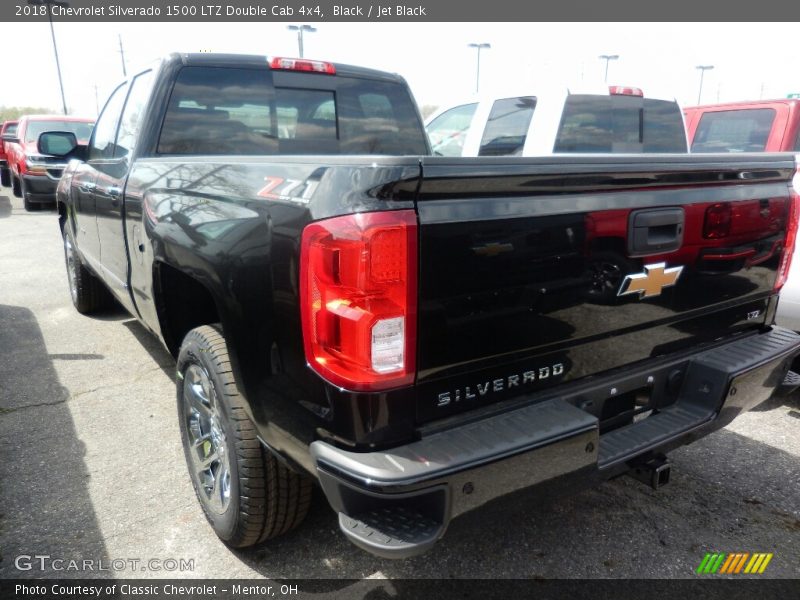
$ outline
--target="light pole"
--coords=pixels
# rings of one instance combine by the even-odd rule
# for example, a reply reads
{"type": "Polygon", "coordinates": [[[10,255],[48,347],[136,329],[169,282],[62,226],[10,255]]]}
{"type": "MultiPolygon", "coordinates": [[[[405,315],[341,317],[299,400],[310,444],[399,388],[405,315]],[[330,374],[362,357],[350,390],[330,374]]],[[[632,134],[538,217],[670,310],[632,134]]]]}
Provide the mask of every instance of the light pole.
{"type": "Polygon", "coordinates": [[[476,48],[477,50],[477,62],[476,85],[476,93],[480,92],[479,91],[480,77],[480,65],[481,49],[491,49],[491,44],[487,43],[469,43],[467,47],[476,48]]]}
{"type": "Polygon", "coordinates": [[[52,17],[52,6],[69,7],[69,3],[62,0],[27,0],[28,5],[41,6],[47,6],[47,11],[48,19],[50,26],[53,45],[57,69],[59,83],[62,102],[63,113],[67,116],[67,110],[61,72],[59,58],[53,26],[52,17]]]}
{"type": "Polygon", "coordinates": [[[607,83],[608,69],[610,61],[619,59],[619,55],[600,55],[598,58],[605,61],[605,67],[604,82],[607,83]]]}
{"type": "Polygon", "coordinates": [[[121,38],[121,34],[118,34],[119,46],[119,52],[121,56],[122,67],[123,73],[123,77],[127,78],[127,74],[125,58],[123,46],[121,38]]]}
{"type": "Polygon", "coordinates": [[[714,69],[714,65],[697,65],[696,69],[700,70],[700,78],[698,95],[697,104],[699,105],[701,102],[701,98],[703,86],[704,76],[705,71],[714,69]]]}
{"type": "Polygon", "coordinates": [[[299,57],[304,58],[303,37],[304,32],[314,33],[318,30],[314,27],[306,24],[298,26],[294,25],[287,26],[287,29],[293,31],[297,31],[297,35],[299,52],[299,57]]]}

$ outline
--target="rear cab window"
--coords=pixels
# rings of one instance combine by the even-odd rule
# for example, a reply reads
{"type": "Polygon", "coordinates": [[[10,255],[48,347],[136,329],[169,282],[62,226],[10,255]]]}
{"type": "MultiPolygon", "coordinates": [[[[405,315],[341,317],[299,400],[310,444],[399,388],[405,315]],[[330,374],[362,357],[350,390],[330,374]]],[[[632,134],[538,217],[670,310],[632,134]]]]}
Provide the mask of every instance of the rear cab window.
{"type": "Polygon", "coordinates": [[[157,148],[158,153],[180,155],[205,154],[243,155],[308,154],[363,154],[414,155],[427,153],[425,138],[413,100],[403,83],[350,76],[274,71],[263,69],[187,66],[180,71],[170,97],[157,148]]]}
{"type": "Polygon", "coordinates": [[[772,108],[723,110],[722,111],[706,112],[701,116],[696,130],[691,148],[692,152],[704,153],[713,152],[741,152],[764,151],[777,114],[776,110],[772,108]]]}
{"type": "Polygon", "coordinates": [[[575,94],[567,97],[553,150],[557,153],[640,153],[645,152],[686,153],[687,147],[683,115],[676,102],[644,98],[640,96],[575,94]]]}
{"type": "Polygon", "coordinates": [[[483,133],[479,150],[479,156],[494,156],[521,155],[527,136],[531,120],[536,104],[536,97],[515,97],[498,100],[494,102],[483,133]]]}

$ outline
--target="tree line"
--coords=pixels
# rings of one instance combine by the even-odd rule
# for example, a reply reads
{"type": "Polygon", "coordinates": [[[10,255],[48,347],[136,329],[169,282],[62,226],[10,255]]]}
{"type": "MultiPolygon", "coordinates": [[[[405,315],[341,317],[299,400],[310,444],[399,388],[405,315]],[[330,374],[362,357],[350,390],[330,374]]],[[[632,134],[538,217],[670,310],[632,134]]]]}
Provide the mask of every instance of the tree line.
{"type": "Polygon", "coordinates": [[[18,107],[12,107],[0,106],[0,123],[9,120],[16,120],[23,115],[38,114],[54,114],[57,112],[51,108],[41,107],[32,107],[28,106],[18,107]]]}

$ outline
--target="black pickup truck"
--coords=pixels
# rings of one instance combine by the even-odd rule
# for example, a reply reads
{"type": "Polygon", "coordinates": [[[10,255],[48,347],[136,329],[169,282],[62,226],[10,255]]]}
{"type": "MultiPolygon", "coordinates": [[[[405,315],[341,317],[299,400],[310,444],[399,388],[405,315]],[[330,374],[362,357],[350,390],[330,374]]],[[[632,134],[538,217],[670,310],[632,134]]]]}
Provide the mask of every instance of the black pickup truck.
{"type": "Polygon", "coordinates": [[[59,184],[57,199],[72,301],[81,313],[92,313],[113,296],[175,355],[178,414],[189,472],[203,510],[218,536],[232,547],[250,546],[296,527],[308,511],[314,481],[319,483],[349,540],[382,557],[406,557],[431,548],[455,516],[522,488],[562,490],[631,472],[657,487],[669,479],[668,451],[723,426],[736,416],[797,382],[789,366],[800,349],[800,336],[773,325],[779,290],[785,279],[797,229],[798,198],[791,184],[797,170],[792,155],[566,155],[537,158],[448,158],[432,156],[414,100],[402,77],[371,70],[304,59],[201,54],[171,56],[119,85],[105,105],[87,149],[66,132],[47,132],[38,139],[40,152],[73,158],[59,184]]]}

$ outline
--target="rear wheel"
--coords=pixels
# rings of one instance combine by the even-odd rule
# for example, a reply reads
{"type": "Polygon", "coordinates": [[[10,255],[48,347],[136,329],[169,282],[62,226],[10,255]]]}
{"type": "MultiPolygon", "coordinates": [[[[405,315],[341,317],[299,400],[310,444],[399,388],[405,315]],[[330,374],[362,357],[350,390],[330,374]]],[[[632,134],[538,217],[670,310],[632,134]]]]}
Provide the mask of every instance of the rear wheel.
{"type": "Polygon", "coordinates": [[[231,547],[246,547],[282,534],[299,525],[307,514],[311,502],[312,482],[310,478],[290,470],[265,449],[257,437],[256,428],[246,413],[244,398],[239,394],[230,363],[226,343],[219,324],[194,328],[185,337],[178,356],[177,398],[181,435],[190,476],[197,496],[207,519],[220,539],[231,547]]]}
{"type": "Polygon", "coordinates": [[[108,298],[108,294],[103,285],[82,263],[66,227],[63,232],[63,238],[66,267],[71,298],[76,310],[83,314],[90,314],[105,306],[108,298]]]}
{"type": "Polygon", "coordinates": [[[9,187],[11,184],[11,177],[10,172],[8,168],[0,168],[0,184],[5,187],[9,187]]]}
{"type": "Polygon", "coordinates": [[[587,291],[588,299],[592,302],[600,304],[617,304],[625,300],[617,295],[620,289],[622,282],[627,275],[635,272],[636,264],[620,253],[613,251],[595,251],[592,255],[588,265],[590,285],[587,291]]]}

